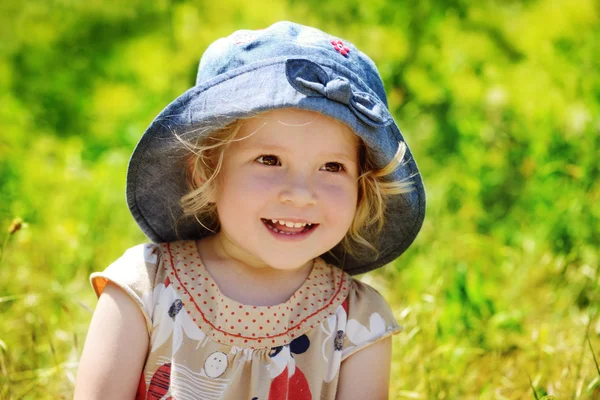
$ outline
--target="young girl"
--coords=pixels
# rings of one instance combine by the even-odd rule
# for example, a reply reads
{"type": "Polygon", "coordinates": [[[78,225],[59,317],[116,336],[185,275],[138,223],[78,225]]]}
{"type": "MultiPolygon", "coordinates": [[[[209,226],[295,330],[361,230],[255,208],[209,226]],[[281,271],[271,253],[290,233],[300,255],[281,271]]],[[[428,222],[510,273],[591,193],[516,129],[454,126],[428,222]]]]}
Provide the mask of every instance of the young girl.
{"type": "Polygon", "coordinates": [[[373,62],[351,44],[312,28],[282,21],[260,31],[239,31],[210,45],[200,61],[197,84],[170,104],[152,123],[135,149],[128,168],[127,201],[137,224],[154,243],[133,247],[103,272],[91,274],[92,284],[99,298],[80,363],[75,394],[76,399],[220,399],[267,400],[294,399],[386,399],[388,394],[392,334],[400,330],[387,303],[374,289],[350,276],[380,267],[401,255],[418,234],[424,217],[425,195],[417,167],[387,107],[383,85],[373,62]]]}

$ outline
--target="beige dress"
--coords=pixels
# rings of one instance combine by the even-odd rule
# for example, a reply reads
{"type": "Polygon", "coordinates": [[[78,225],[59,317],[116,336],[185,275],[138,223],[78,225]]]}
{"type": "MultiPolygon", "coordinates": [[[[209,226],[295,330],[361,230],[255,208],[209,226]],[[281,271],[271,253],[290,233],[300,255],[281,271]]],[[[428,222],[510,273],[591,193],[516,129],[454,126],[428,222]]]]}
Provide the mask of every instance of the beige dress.
{"type": "Polygon", "coordinates": [[[184,400],[193,399],[228,400],[335,399],[341,361],[354,353],[400,330],[387,303],[376,290],[317,257],[309,277],[287,302],[272,306],[245,305],[223,296],[202,263],[193,240],[169,243],[140,245],[132,248],[103,272],[91,274],[91,283],[99,297],[108,281],[120,287],[136,302],[144,316],[150,340],[147,356],[136,399],[161,399],[184,400]]]}

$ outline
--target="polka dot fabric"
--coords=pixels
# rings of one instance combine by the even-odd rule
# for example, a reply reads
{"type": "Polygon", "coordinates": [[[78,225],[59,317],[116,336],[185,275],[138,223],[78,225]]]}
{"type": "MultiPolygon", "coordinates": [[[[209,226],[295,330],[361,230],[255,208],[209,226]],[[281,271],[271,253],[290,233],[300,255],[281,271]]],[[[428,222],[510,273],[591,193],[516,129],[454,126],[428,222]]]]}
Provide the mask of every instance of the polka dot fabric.
{"type": "Polygon", "coordinates": [[[337,268],[331,268],[320,258],[315,259],[313,268],[306,281],[292,296],[287,302],[272,306],[255,306],[242,304],[224,296],[204,266],[193,241],[166,243],[161,245],[167,264],[167,272],[169,279],[184,300],[184,308],[201,330],[218,342],[245,348],[255,348],[279,346],[285,345],[312,329],[327,317],[333,314],[348,294],[350,276],[337,268]]]}

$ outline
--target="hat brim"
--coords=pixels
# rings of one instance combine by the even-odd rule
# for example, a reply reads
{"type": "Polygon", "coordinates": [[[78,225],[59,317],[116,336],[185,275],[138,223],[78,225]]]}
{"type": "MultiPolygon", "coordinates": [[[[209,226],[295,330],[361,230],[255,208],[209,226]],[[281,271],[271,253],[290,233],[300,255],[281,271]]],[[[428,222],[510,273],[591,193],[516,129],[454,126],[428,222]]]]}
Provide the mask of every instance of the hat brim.
{"type": "MultiPolygon", "coordinates": [[[[201,134],[207,134],[206,127],[217,129],[233,121],[273,109],[292,108],[314,111],[335,119],[349,126],[366,144],[378,165],[385,166],[397,151],[398,143],[405,140],[392,118],[386,126],[375,127],[364,122],[353,113],[348,106],[321,96],[306,96],[290,85],[286,77],[286,57],[249,65],[221,75],[214,79],[190,89],[177,98],[160,113],[145,132],[132,154],[127,174],[127,203],[134,218],[144,233],[154,242],[199,239],[212,234],[193,218],[183,218],[179,199],[188,191],[185,158],[172,151],[178,145],[176,134],[197,131],[201,134]]],[[[386,209],[383,229],[375,245],[380,255],[376,258],[369,252],[359,253],[354,257],[345,253],[339,244],[330,254],[321,255],[325,260],[337,265],[350,274],[364,273],[386,264],[401,255],[414,240],[422,225],[425,213],[425,192],[418,168],[407,145],[405,161],[389,179],[397,180],[410,178],[413,183],[413,191],[390,197],[386,209]]],[[[328,60],[312,59],[330,74],[339,75],[348,71],[328,60]]],[[[363,92],[370,89],[362,87],[363,92]]]]}

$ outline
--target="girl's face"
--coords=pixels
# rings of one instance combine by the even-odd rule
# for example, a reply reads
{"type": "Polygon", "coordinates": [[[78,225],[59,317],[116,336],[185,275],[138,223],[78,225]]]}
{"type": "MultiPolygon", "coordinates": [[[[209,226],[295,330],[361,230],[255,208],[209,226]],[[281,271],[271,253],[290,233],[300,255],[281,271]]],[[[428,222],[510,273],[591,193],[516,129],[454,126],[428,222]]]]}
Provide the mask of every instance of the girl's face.
{"type": "Polygon", "coordinates": [[[236,139],[225,151],[223,165],[218,177],[215,198],[221,229],[217,236],[227,253],[249,266],[282,269],[295,269],[304,266],[314,258],[330,250],[343,239],[351,224],[356,210],[358,191],[357,182],[359,166],[358,153],[358,138],[346,127],[318,113],[294,109],[282,109],[267,112],[245,122],[236,139]]]}

